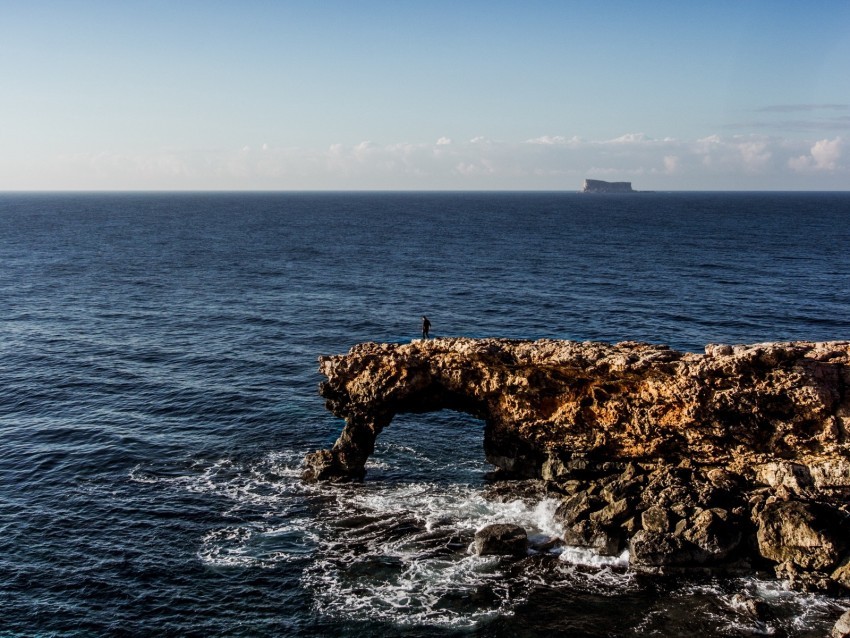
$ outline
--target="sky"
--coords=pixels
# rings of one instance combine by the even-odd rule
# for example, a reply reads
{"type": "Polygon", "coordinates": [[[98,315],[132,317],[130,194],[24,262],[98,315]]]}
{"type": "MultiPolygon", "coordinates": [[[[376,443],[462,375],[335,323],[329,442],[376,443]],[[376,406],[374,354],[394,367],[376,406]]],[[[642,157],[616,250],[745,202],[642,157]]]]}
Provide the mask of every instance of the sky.
{"type": "Polygon", "coordinates": [[[150,0],[143,2],[0,0],[0,190],[578,190],[585,178],[632,182],[639,190],[850,190],[850,3],[845,0],[791,1],[744,0],[703,2],[434,0],[424,1],[150,0]]]}

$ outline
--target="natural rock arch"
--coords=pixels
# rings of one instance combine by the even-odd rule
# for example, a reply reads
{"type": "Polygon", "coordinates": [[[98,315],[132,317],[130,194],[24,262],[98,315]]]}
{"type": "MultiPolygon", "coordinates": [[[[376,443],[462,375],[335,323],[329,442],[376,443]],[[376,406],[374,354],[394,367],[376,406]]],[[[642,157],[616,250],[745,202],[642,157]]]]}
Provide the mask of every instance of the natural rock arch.
{"type": "Polygon", "coordinates": [[[334,447],[307,455],[304,480],[361,480],[376,437],[397,413],[455,409],[484,419],[484,453],[490,462],[517,475],[545,478],[562,498],[555,515],[565,530],[561,542],[615,555],[628,545],[630,565],[638,571],[739,568],[743,565],[773,563],[777,575],[802,588],[850,588],[850,363],[850,342],[802,342],[706,347],[704,354],[677,352],[665,347],[631,342],[612,345],[591,342],[442,339],[401,345],[368,343],[356,346],[346,355],[321,358],[321,371],[327,378],[320,390],[330,410],[347,421],[334,447]]]}
{"type": "Polygon", "coordinates": [[[534,342],[509,340],[457,338],[394,344],[363,343],[353,347],[347,355],[320,357],[320,370],[328,379],[319,386],[329,410],[347,422],[333,448],[312,453],[306,459],[305,480],[361,480],[365,474],[365,463],[373,451],[376,438],[397,413],[448,410],[462,411],[484,420],[484,449],[488,462],[519,476],[554,477],[572,467],[597,460],[616,461],[685,459],[703,465],[736,467],[767,459],[833,458],[847,455],[846,433],[850,428],[850,377],[850,346],[849,342],[762,344],[750,346],[707,346],[705,354],[676,352],[664,346],[630,342],[615,344],[545,340],[534,342]]]}
{"type": "Polygon", "coordinates": [[[487,419],[488,413],[487,406],[473,397],[449,390],[425,373],[409,375],[411,368],[406,368],[404,392],[387,392],[382,401],[371,402],[367,408],[356,403],[347,392],[340,392],[329,382],[321,383],[320,390],[329,410],[346,419],[346,424],[332,449],[318,451],[307,456],[303,478],[308,481],[338,481],[361,480],[366,476],[365,464],[374,451],[377,438],[399,414],[415,414],[438,413],[446,410],[465,414],[481,421],[483,427],[485,455],[490,462],[496,464],[487,451],[493,448],[493,429],[487,419]]]}

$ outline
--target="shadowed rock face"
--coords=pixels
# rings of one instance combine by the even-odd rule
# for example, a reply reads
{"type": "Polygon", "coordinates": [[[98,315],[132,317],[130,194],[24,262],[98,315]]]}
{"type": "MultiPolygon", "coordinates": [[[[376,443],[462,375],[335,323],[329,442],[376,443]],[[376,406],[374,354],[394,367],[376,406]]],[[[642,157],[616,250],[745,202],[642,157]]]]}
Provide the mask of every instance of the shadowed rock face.
{"type": "Polygon", "coordinates": [[[735,470],[777,460],[822,461],[847,455],[846,433],[850,428],[850,397],[844,397],[850,382],[850,342],[761,344],[748,346],[707,346],[705,354],[681,353],[662,346],[628,342],[615,345],[544,340],[532,342],[485,339],[438,339],[404,344],[360,343],[346,355],[320,357],[320,370],[328,379],[319,387],[329,409],[347,423],[333,449],[308,456],[305,480],[362,479],[366,460],[373,450],[375,438],[397,413],[453,409],[471,414],[485,421],[484,448],[488,461],[514,475],[529,477],[552,477],[571,463],[605,461],[689,460],[695,464],[728,467],[735,470]]]}
{"type": "Polygon", "coordinates": [[[377,437],[397,413],[450,409],[466,412],[484,420],[484,448],[487,459],[510,476],[543,479],[546,490],[562,500],[555,516],[565,530],[561,542],[615,555],[628,547],[632,569],[654,572],[687,569],[773,567],[777,575],[802,588],[850,588],[850,473],[850,342],[774,343],[739,346],[708,345],[703,354],[678,352],[663,346],[629,342],[614,345],[592,342],[438,339],[407,344],[359,344],[347,354],[320,358],[320,369],[327,379],[319,388],[330,410],[347,422],[334,447],[307,455],[303,480],[361,480],[377,437]]]}
{"type": "Polygon", "coordinates": [[[586,179],[580,192],[585,193],[634,193],[631,182],[610,182],[599,180],[586,179]]]}

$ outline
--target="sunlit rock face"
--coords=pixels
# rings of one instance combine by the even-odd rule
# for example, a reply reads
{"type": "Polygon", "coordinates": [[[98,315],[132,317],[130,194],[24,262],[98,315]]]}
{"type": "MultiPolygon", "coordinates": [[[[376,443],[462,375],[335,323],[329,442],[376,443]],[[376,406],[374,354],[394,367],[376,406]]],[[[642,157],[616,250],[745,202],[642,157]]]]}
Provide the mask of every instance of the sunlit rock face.
{"type": "Polygon", "coordinates": [[[678,352],[663,346],[629,342],[617,344],[544,340],[535,342],[488,339],[439,339],[402,344],[357,344],[347,355],[321,357],[320,370],[328,379],[319,387],[330,411],[348,422],[327,460],[336,467],[316,468],[316,478],[362,478],[364,463],[373,449],[374,439],[397,413],[452,409],[469,413],[485,421],[485,452],[490,463],[520,476],[552,478],[569,471],[570,464],[592,461],[688,461],[705,466],[727,467],[739,471],[772,462],[796,460],[815,469],[806,476],[822,483],[849,481],[834,464],[847,454],[846,433],[850,428],[850,398],[843,396],[850,381],[850,345],[846,342],[814,343],[774,343],[743,346],[708,345],[704,354],[678,352]]]}
{"type": "Polygon", "coordinates": [[[615,344],[546,340],[526,341],[457,338],[398,344],[363,343],[345,355],[320,357],[320,370],[327,379],[319,388],[329,410],[347,422],[334,448],[307,455],[304,480],[360,480],[377,437],[397,413],[459,410],[483,419],[485,457],[509,476],[541,479],[563,499],[558,515],[565,530],[563,542],[613,554],[629,547],[634,568],[650,570],[759,563],[776,566],[777,573],[804,587],[850,586],[850,545],[845,545],[846,497],[850,492],[850,342],[804,342],[706,346],[704,353],[684,353],[659,345],[631,342],[615,344]]]}

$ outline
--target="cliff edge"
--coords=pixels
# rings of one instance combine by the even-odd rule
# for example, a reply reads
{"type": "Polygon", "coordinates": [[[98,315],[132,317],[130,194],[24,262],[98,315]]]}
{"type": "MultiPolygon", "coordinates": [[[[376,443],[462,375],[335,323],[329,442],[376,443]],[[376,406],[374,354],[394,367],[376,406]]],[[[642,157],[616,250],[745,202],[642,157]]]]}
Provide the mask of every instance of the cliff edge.
{"type": "Polygon", "coordinates": [[[397,413],[452,409],[472,414],[484,422],[484,453],[489,461],[510,476],[542,479],[563,500],[557,514],[565,529],[563,542],[612,554],[629,548],[632,567],[648,571],[716,567],[768,566],[800,588],[850,587],[850,513],[846,504],[850,486],[850,342],[802,342],[706,346],[704,353],[682,353],[663,346],[632,342],[618,344],[457,338],[398,344],[363,343],[352,348],[347,355],[320,357],[320,370],[327,379],[319,388],[329,410],[347,422],[334,447],[307,455],[304,480],[361,480],[376,438],[397,413]]]}
{"type": "Polygon", "coordinates": [[[631,182],[609,182],[601,180],[585,179],[583,186],[580,193],[634,193],[638,191],[633,191],[631,182]]]}

